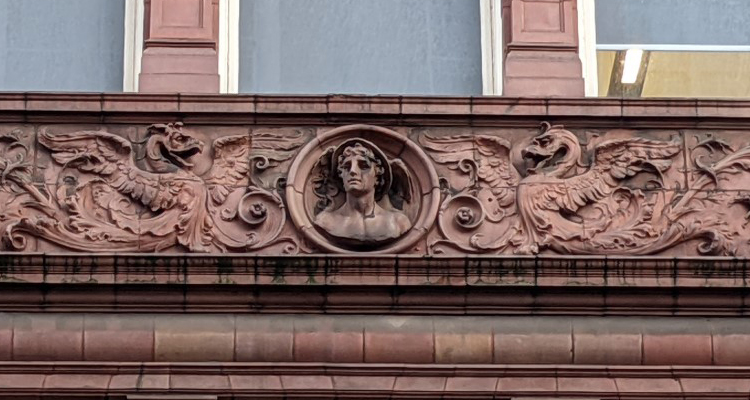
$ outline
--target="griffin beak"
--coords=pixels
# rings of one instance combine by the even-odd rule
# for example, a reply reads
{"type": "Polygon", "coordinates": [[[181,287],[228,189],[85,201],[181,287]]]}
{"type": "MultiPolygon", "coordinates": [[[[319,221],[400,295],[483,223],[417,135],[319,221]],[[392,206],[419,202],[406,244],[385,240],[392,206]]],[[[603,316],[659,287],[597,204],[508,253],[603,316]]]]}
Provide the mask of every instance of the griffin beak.
{"type": "Polygon", "coordinates": [[[203,142],[198,141],[198,142],[192,144],[188,147],[178,152],[170,152],[171,157],[172,161],[179,166],[186,168],[191,168],[195,165],[187,159],[193,156],[202,153],[204,146],[203,142]]]}
{"type": "Polygon", "coordinates": [[[552,156],[543,151],[537,146],[531,146],[521,150],[521,155],[524,160],[530,160],[534,165],[526,170],[530,173],[533,173],[545,166],[547,162],[552,156]]]}

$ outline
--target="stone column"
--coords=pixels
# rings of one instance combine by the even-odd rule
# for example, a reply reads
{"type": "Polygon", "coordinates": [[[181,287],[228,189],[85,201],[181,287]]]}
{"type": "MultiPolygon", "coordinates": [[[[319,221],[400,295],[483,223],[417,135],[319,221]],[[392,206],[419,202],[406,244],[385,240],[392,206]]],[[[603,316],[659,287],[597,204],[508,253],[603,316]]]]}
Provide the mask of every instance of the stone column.
{"type": "Polygon", "coordinates": [[[582,66],[578,54],[577,12],[576,0],[503,0],[503,26],[505,59],[504,66],[504,95],[511,96],[584,96],[584,82],[582,76],[582,66]]]}
{"type": "Polygon", "coordinates": [[[217,52],[218,42],[218,0],[147,0],[146,5],[145,38],[141,72],[139,79],[139,88],[141,92],[175,92],[198,93],[219,93],[218,56],[217,52]]]}

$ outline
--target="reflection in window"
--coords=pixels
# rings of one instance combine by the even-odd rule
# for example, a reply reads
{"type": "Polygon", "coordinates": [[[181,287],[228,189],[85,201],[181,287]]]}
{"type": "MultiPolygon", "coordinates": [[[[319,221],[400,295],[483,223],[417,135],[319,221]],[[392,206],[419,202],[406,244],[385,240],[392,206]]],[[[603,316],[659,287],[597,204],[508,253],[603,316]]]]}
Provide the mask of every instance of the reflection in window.
{"type": "Polygon", "coordinates": [[[435,1],[413,0],[240,0],[240,58],[239,91],[261,93],[351,93],[374,94],[436,94],[476,95],[482,94],[480,21],[479,0],[447,0],[435,1]]]}
{"type": "Polygon", "coordinates": [[[746,16],[750,14],[750,0],[596,0],[597,69],[600,96],[648,97],[750,97],[750,83],[747,78],[750,74],[750,25],[746,21],[746,16]]]}

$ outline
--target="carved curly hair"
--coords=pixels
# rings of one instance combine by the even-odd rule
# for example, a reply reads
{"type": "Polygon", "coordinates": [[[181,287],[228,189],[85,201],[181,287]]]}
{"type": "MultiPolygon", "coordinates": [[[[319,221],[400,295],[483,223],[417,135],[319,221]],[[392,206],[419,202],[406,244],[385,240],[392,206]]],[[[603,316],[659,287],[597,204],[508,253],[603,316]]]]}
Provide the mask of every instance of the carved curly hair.
{"type": "Polygon", "coordinates": [[[339,178],[340,176],[343,180],[343,174],[344,172],[342,166],[346,158],[350,157],[354,155],[359,155],[365,157],[372,164],[375,169],[376,177],[376,182],[375,186],[376,192],[380,192],[385,182],[383,176],[385,172],[385,169],[382,163],[382,160],[375,156],[372,150],[359,143],[354,143],[354,144],[346,147],[338,157],[337,161],[339,178]]]}

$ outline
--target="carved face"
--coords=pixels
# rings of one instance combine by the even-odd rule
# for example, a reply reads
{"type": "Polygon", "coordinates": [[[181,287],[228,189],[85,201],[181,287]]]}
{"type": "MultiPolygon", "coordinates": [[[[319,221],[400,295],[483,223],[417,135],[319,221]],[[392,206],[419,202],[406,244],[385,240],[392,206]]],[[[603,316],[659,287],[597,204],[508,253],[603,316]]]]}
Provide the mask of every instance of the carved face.
{"type": "Polygon", "coordinates": [[[344,189],[349,192],[359,195],[374,193],[378,185],[382,185],[382,177],[384,170],[382,166],[371,150],[358,143],[353,146],[346,148],[339,157],[338,164],[338,172],[343,182],[344,189]]]}

